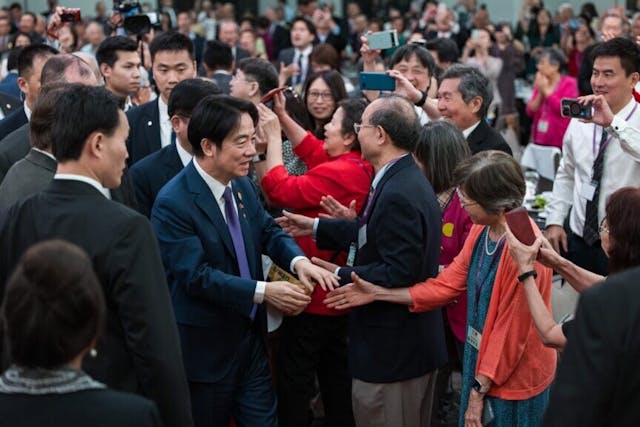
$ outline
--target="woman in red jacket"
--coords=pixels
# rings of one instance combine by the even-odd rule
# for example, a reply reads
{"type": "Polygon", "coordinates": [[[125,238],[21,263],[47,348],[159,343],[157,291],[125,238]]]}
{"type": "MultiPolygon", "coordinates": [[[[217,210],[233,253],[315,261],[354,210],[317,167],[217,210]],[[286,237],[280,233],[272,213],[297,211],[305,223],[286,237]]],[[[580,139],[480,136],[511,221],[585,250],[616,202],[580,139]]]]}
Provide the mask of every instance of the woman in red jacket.
{"type": "MultiPolygon", "coordinates": [[[[355,199],[356,209],[361,209],[366,199],[373,174],[371,166],[361,158],[358,140],[353,125],[359,122],[366,104],[360,100],[347,100],[340,102],[330,121],[325,126],[325,141],[320,140],[297,124],[287,113],[284,107],[284,98],[281,94],[274,99],[274,114],[264,106],[260,107],[262,127],[268,135],[267,171],[261,181],[262,189],[271,203],[310,217],[317,217],[322,210],[320,203],[322,196],[330,195],[347,206],[355,199]],[[307,164],[307,171],[304,175],[294,176],[287,173],[282,160],[282,146],[278,121],[294,149],[295,154],[307,164]]],[[[308,409],[313,390],[314,377],[317,375],[322,394],[327,425],[338,426],[354,425],[351,410],[351,379],[347,364],[347,320],[343,312],[327,308],[322,302],[326,294],[319,286],[314,289],[311,302],[302,315],[284,318],[281,330],[281,338],[277,365],[279,412],[280,426],[308,425],[308,409]]],[[[343,265],[348,261],[345,253],[319,250],[310,235],[295,239],[307,256],[313,256],[343,265]]]]}

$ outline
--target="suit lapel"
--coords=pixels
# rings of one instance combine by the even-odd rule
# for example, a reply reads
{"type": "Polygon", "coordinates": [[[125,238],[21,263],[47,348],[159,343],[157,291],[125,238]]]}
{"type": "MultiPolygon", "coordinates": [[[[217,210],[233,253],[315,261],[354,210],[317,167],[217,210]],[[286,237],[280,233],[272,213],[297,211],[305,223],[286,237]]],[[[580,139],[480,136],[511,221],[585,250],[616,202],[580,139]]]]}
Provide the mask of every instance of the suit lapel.
{"type": "Polygon", "coordinates": [[[231,255],[236,259],[233,243],[227,225],[221,212],[218,204],[210,190],[202,178],[195,169],[192,161],[187,166],[185,172],[189,189],[192,193],[196,194],[195,203],[204,213],[210,220],[216,229],[226,248],[231,255]]]}
{"type": "Polygon", "coordinates": [[[148,149],[147,153],[152,153],[160,149],[161,145],[161,141],[159,117],[159,109],[158,105],[159,99],[155,99],[146,110],[143,125],[150,128],[143,132],[146,145],[148,149]]]}
{"type": "Polygon", "coordinates": [[[388,168],[384,175],[378,183],[375,192],[369,214],[367,222],[371,217],[371,213],[374,211],[376,202],[380,195],[384,186],[395,174],[401,170],[411,166],[411,164],[416,165],[412,155],[409,153],[400,159],[394,164],[388,168]]]}
{"type": "Polygon", "coordinates": [[[253,267],[256,264],[250,255],[256,253],[253,239],[250,238],[252,231],[246,215],[245,203],[247,202],[246,198],[246,194],[243,194],[239,185],[232,181],[232,185],[233,193],[238,211],[238,215],[244,240],[246,256],[247,256],[249,267],[252,277],[257,277],[253,267]]]}

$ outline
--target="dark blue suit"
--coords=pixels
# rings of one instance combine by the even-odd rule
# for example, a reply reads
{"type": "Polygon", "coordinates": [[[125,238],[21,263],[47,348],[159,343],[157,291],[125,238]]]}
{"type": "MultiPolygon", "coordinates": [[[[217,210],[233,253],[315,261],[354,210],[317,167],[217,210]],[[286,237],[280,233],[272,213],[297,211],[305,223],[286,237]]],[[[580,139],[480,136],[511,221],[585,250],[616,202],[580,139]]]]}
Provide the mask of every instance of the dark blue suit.
{"type": "Polygon", "coordinates": [[[0,141],[2,140],[11,133],[19,128],[28,122],[28,120],[24,110],[24,106],[17,109],[12,113],[0,121],[0,141]]]}
{"type": "MultiPolygon", "coordinates": [[[[376,187],[373,203],[367,220],[366,241],[357,252],[354,267],[344,267],[340,269],[342,283],[351,282],[350,275],[353,271],[366,280],[388,287],[406,287],[437,275],[439,259],[441,232],[441,215],[439,206],[430,184],[409,154],[403,157],[388,169],[376,187]]],[[[402,381],[424,375],[442,366],[447,359],[443,331],[442,316],[439,310],[422,313],[410,313],[406,306],[384,302],[375,303],[355,308],[350,312],[349,343],[349,355],[351,371],[354,378],[371,383],[385,383],[402,381]]],[[[348,249],[351,242],[358,242],[359,221],[321,219],[317,231],[317,243],[320,248],[348,249]]]]}
{"type": "Polygon", "coordinates": [[[231,236],[218,204],[192,162],[160,190],[152,210],[151,220],[160,245],[179,330],[186,372],[190,383],[195,425],[228,426],[229,417],[232,413],[239,425],[267,425],[264,420],[265,413],[272,413],[275,420],[275,399],[271,386],[264,340],[266,333],[266,314],[264,308],[259,307],[254,322],[250,318],[257,280],[262,280],[261,253],[267,254],[280,266],[288,269],[293,257],[304,255],[292,238],[283,231],[263,208],[253,184],[248,178],[238,178],[231,182],[244,239],[248,264],[252,279],[241,278],[231,236]]]}
{"type": "Polygon", "coordinates": [[[133,108],[126,112],[130,128],[130,133],[127,142],[127,146],[129,157],[127,161],[129,166],[134,164],[148,155],[160,149],[161,145],[158,99],[149,102],[133,108]]]}
{"type": "Polygon", "coordinates": [[[129,169],[130,179],[134,188],[138,207],[138,211],[147,217],[150,217],[152,207],[157,195],[162,187],[183,169],[183,165],[174,143],[151,154],[135,164],[129,169]]]}

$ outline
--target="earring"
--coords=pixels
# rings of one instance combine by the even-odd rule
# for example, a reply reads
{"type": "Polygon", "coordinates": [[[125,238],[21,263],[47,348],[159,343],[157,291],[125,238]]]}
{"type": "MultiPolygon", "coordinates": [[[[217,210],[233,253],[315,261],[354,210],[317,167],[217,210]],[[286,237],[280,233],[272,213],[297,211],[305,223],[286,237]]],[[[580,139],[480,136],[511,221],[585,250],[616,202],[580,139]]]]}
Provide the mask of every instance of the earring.
{"type": "Polygon", "coordinates": [[[91,358],[96,358],[98,353],[96,349],[94,348],[92,348],[89,353],[91,358]]]}

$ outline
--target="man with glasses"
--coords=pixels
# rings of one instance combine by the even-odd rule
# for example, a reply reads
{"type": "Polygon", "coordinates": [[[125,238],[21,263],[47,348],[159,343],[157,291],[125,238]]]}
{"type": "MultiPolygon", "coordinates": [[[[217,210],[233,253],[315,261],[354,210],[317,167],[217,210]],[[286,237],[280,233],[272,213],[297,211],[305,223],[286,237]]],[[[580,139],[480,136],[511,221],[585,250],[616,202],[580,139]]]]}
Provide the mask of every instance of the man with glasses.
{"type": "MultiPolygon", "coordinates": [[[[307,233],[314,233],[319,249],[349,249],[348,265],[339,267],[325,261],[313,260],[339,275],[343,284],[352,282],[354,273],[363,278],[374,278],[389,287],[405,287],[414,281],[437,276],[441,233],[441,215],[439,205],[433,190],[411,155],[419,132],[418,119],[412,104],[403,98],[394,95],[375,100],[364,111],[361,123],[355,125],[363,157],[373,165],[375,174],[367,204],[359,217],[353,220],[313,219],[285,212],[284,227],[294,226],[307,233]]],[[[417,314],[387,303],[378,303],[356,308],[350,312],[349,359],[353,378],[352,391],[354,415],[357,425],[376,426],[390,425],[389,419],[396,426],[430,425],[431,410],[436,369],[446,363],[446,353],[441,312],[435,311],[417,314]]]]}

